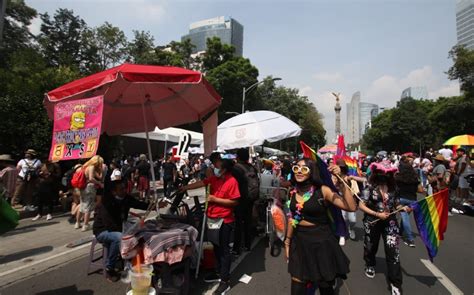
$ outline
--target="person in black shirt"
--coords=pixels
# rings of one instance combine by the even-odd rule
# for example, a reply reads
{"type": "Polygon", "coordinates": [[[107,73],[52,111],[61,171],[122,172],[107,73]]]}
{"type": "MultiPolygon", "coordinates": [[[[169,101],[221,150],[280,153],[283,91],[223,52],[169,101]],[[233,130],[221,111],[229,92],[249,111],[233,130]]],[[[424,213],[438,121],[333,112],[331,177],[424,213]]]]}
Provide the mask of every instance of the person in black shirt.
{"type": "Polygon", "coordinates": [[[139,161],[135,167],[135,173],[138,177],[138,190],[140,194],[140,199],[145,199],[147,196],[149,192],[150,184],[149,176],[151,167],[147,160],[146,155],[142,154],[141,154],[139,158],[139,161]]]}
{"type": "MultiPolygon", "coordinates": [[[[394,175],[398,168],[393,168],[388,160],[370,164],[371,174],[369,178],[369,184],[364,191],[362,196],[363,202],[359,202],[359,207],[364,213],[363,223],[365,231],[364,244],[364,259],[366,264],[365,271],[366,276],[374,279],[375,275],[376,256],[381,236],[383,240],[389,281],[392,294],[401,294],[402,276],[399,254],[399,227],[395,214],[390,214],[401,207],[396,191],[394,175]]],[[[409,211],[408,206],[403,209],[409,211]]]]}
{"type": "Polygon", "coordinates": [[[177,173],[177,169],[175,164],[171,157],[171,155],[163,165],[162,164],[163,170],[163,186],[165,198],[170,196],[170,184],[174,183],[176,179],[177,173]]]}
{"type": "MultiPolygon", "coordinates": [[[[418,174],[409,162],[409,158],[403,156],[399,165],[399,172],[395,175],[395,179],[397,187],[397,191],[399,199],[401,205],[409,205],[417,200],[417,192],[423,190],[421,186],[418,178],[418,174]]],[[[414,238],[411,227],[409,214],[406,212],[401,212],[401,225],[400,229],[404,234],[405,236],[404,243],[410,247],[415,247],[414,238]]]]}
{"type": "Polygon", "coordinates": [[[122,237],[122,223],[127,220],[130,208],[145,210],[148,208],[148,204],[137,200],[131,196],[127,194],[123,182],[119,181],[114,181],[112,185],[110,193],[106,194],[101,203],[95,208],[95,219],[93,225],[93,232],[98,242],[104,245],[108,250],[108,256],[106,259],[106,275],[109,280],[115,281],[117,278],[117,274],[114,269],[115,265],[119,258],[120,252],[120,245],[122,237]]]}

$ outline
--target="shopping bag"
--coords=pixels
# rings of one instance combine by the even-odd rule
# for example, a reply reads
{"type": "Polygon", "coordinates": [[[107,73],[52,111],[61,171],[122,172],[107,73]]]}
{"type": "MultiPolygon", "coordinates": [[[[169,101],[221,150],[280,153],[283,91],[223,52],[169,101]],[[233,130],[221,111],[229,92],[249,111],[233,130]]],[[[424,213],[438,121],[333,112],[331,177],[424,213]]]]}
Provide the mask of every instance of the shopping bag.
{"type": "Polygon", "coordinates": [[[15,229],[18,224],[19,220],[19,216],[18,212],[11,207],[9,203],[5,200],[4,195],[0,195],[0,235],[6,232],[15,229]]]}

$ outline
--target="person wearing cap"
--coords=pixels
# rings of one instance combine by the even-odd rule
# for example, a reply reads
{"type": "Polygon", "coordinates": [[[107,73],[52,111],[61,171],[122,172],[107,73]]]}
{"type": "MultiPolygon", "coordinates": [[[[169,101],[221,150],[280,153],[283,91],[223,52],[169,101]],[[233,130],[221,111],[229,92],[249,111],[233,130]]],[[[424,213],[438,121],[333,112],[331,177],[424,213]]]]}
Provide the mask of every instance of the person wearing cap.
{"type": "Polygon", "coordinates": [[[16,183],[18,172],[14,165],[14,159],[8,154],[2,154],[0,157],[0,194],[3,190],[5,199],[11,199],[15,191],[16,183]]]}
{"type": "MultiPolygon", "coordinates": [[[[364,213],[363,223],[365,232],[364,241],[364,247],[365,273],[368,278],[375,278],[376,256],[380,239],[383,238],[388,278],[392,294],[401,294],[402,278],[402,274],[400,262],[399,239],[400,232],[396,216],[393,212],[401,208],[400,202],[396,190],[394,175],[397,171],[397,168],[392,167],[390,161],[381,161],[383,162],[373,163],[369,167],[372,172],[368,180],[369,184],[362,195],[363,202],[359,202],[359,207],[364,213]]],[[[410,211],[409,207],[403,207],[403,210],[410,211]]]]}
{"type": "Polygon", "coordinates": [[[33,202],[34,204],[33,196],[34,190],[36,186],[40,169],[42,164],[38,158],[37,160],[37,155],[36,151],[32,149],[28,149],[25,153],[25,158],[19,161],[17,165],[19,172],[16,184],[15,192],[12,201],[12,206],[18,208],[19,203],[23,203],[26,207],[27,210],[34,211],[33,202]]]}
{"type": "Polygon", "coordinates": [[[433,160],[434,160],[434,166],[435,166],[429,176],[430,182],[433,189],[434,194],[435,193],[442,190],[447,188],[448,186],[449,173],[447,169],[446,164],[447,162],[445,158],[442,154],[438,154],[433,160]]]}

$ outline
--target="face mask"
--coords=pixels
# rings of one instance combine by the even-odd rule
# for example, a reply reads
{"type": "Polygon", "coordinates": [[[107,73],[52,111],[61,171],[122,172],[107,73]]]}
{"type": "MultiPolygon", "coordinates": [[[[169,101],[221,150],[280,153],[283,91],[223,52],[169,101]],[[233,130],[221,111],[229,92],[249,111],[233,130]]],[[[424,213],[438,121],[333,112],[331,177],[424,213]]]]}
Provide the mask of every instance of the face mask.
{"type": "Polygon", "coordinates": [[[214,168],[214,175],[218,177],[222,176],[221,175],[221,173],[220,168],[214,168]]]}
{"type": "Polygon", "coordinates": [[[114,196],[116,200],[121,201],[125,198],[123,198],[117,195],[114,196]]]}

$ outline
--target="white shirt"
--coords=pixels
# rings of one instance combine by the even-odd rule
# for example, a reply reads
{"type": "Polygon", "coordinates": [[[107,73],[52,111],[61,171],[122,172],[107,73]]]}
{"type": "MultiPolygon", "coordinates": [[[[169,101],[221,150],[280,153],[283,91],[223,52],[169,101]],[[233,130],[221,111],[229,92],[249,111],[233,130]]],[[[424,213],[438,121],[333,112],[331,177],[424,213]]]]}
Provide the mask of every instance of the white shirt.
{"type": "Polygon", "coordinates": [[[121,178],[121,171],[117,168],[115,168],[112,173],[111,176],[111,181],[113,181],[120,180],[121,178]]]}
{"type": "Polygon", "coordinates": [[[450,149],[445,148],[441,149],[438,152],[443,155],[443,157],[447,160],[451,160],[453,153],[454,152],[450,149]]]}
{"type": "Polygon", "coordinates": [[[33,167],[37,170],[40,169],[40,168],[42,164],[40,160],[38,159],[33,159],[31,160],[27,159],[23,159],[18,162],[17,167],[20,167],[19,177],[24,178],[26,173],[27,172],[29,167],[33,167]]]}

